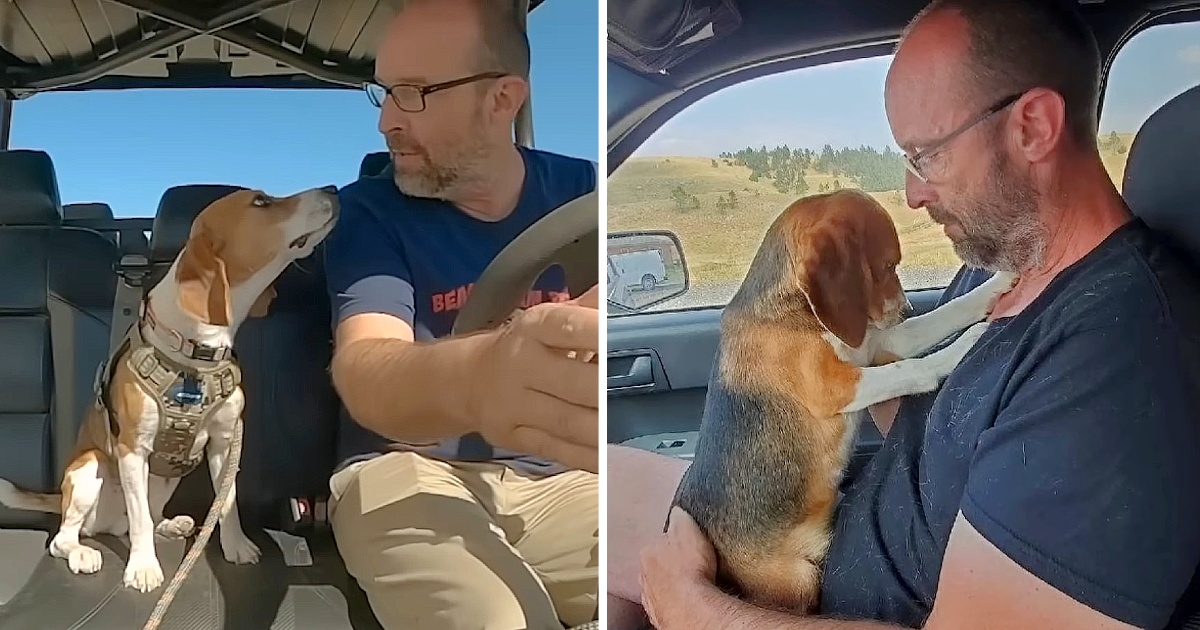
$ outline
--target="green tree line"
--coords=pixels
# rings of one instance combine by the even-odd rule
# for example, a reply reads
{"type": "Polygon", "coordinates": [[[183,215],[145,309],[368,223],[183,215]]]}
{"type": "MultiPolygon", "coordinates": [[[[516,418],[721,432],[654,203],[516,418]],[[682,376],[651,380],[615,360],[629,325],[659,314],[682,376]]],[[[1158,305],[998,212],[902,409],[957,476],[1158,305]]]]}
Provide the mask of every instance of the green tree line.
{"type": "Polygon", "coordinates": [[[779,192],[804,194],[809,191],[803,176],[809,171],[818,172],[853,181],[866,191],[875,192],[899,189],[904,187],[905,168],[902,154],[887,146],[881,151],[869,146],[834,148],[828,143],[818,152],[808,148],[792,148],[785,144],[769,149],[764,145],[759,148],[746,147],[735,152],[722,152],[719,157],[730,163],[750,168],[752,181],[769,180],[779,192]]]}

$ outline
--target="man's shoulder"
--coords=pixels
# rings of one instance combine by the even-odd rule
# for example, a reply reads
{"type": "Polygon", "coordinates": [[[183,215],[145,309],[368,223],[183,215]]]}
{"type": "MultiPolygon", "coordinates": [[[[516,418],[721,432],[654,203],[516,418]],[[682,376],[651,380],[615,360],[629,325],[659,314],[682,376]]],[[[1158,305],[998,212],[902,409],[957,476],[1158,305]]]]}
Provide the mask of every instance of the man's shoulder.
{"type": "Polygon", "coordinates": [[[1106,241],[1091,259],[1087,259],[1063,276],[1054,301],[1063,318],[1093,327],[1135,324],[1167,324],[1172,327],[1183,325],[1200,333],[1200,279],[1191,263],[1164,239],[1140,221],[1136,220],[1121,228],[1106,241]]]}
{"type": "Polygon", "coordinates": [[[534,180],[540,182],[540,188],[555,197],[569,195],[573,198],[595,190],[597,186],[598,175],[596,163],[580,158],[533,148],[523,149],[526,159],[526,165],[530,170],[534,180]]]}
{"type": "Polygon", "coordinates": [[[379,201],[394,203],[403,197],[390,178],[382,175],[361,178],[340,188],[338,193],[339,201],[343,207],[370,207],[379,201]]]}

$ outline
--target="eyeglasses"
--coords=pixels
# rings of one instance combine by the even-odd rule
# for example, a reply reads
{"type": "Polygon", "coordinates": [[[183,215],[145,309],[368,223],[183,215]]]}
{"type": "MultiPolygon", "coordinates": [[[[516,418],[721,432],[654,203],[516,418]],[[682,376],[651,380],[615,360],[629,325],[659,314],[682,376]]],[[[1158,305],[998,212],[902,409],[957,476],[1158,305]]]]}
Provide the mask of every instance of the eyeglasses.
{"type": "Polygon", "coordinates": [[[1017,101],[1025,93],[1021,92],[1011,95],[999,101],[987,109],[975,118],[969,121],[938,141],[912,155],[905,155],[906,169],[924,183],[928,183],[928,178],[919,166],[920,161],[943,149],[959,136],[995,114],[1003,110],[1017,101]]]}
{"type": "Polygon", "coordinates": [[[507,73],[493,71],[473,75],[449,81],[428,85],[404,84],[398,84],[387,86],[371,81],[364,83],[363,87],[373,105],[381,108],[385,98],[390,95],[394,103],[404,112],[415,113],[423,111],[426,106],[426,95],[443,90],[487,79],[491,79],[505,77],[507,73]]]}

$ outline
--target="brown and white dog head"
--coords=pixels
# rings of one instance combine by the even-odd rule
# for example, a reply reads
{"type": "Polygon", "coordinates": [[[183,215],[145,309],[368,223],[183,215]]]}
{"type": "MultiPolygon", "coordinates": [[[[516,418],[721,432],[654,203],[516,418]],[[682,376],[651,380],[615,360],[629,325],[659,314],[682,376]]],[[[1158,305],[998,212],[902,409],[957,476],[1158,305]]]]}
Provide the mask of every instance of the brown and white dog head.
{"type": "Polygon", "coordinates": [[[754,309],[761,312],[774,310],[776,316],[802,311],[811,313],[823,327],[852,349],[863,345],[869,327],[886,328],[903,321],[910,307],[896,270],[901,258],[899,238],[893,221],[879,202],[869,195],[856,189],[842,190],[804,197],[790,204],[770,226],[743,286],[753,297],[754,309]]]}
{"type": "Polygon", "coordinates": [[[208,205],[194,220],[189,237],[175,265],[177,307],[202,324],[224,327],[235,326],[247,317],[265,317],[275,293],[272,283],[291,262],[311,255],[317,245],[329,234],[337,220],[339,208],[335,187],[308,190],[288,197],[277,198],[255,190],[245,190],[232,193],[208,205]]]}

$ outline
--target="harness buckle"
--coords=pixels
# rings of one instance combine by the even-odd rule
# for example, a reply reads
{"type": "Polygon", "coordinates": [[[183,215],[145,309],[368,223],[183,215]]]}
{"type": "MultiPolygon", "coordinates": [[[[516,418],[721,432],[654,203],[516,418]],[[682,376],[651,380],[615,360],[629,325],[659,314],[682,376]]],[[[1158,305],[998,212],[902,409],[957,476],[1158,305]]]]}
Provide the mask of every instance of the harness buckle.
{"type": "Polygon", "coordinates": [[[192,346],[191,358],[198,360],[209,361],[213,361],[218,359],[218,353],[224,348],[193,343],[192,346]]]}
{"type": "Polygon", "coordinates": [[[172,398],[174,402],[183,407],[198,405],[203,402],[203,393],[199,381],[194,374],[184,372],[182,381],[178,389],[173,392],[172,398]]]}

